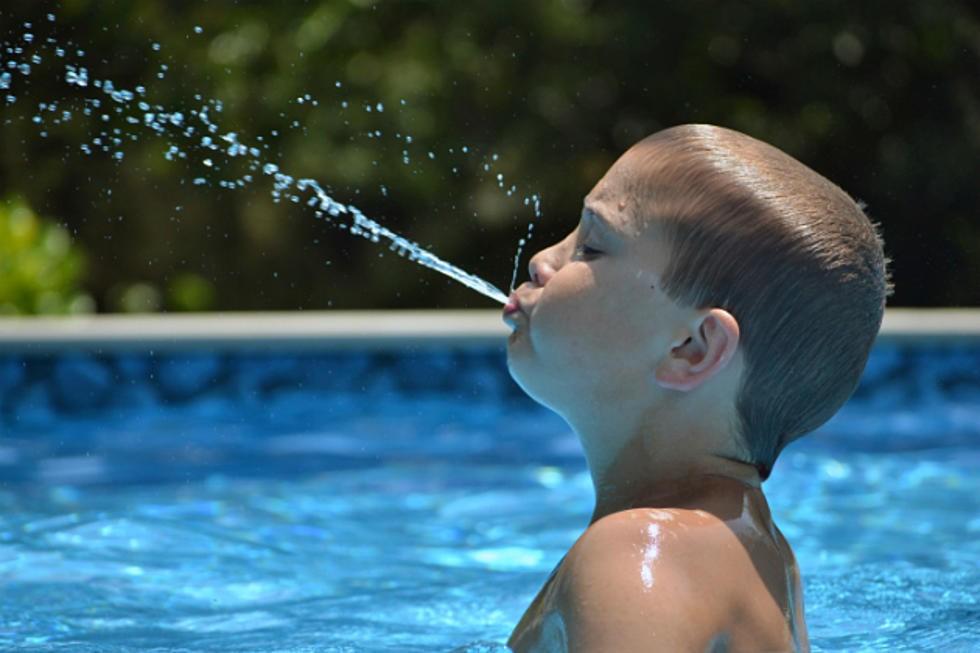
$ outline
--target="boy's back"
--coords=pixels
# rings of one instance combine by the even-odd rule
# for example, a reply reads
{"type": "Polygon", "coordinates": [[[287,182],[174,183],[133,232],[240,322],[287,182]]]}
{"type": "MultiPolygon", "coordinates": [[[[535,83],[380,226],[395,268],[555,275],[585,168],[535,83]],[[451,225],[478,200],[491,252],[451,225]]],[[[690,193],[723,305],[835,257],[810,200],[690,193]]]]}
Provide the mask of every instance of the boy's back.
{"type": "Polygon", "coordinates": [[[518,653],[540,652],[720,651],[792,651],[808,649],[798,569],[790,547],[772,521],[762,489],[721,477],[711,477],[691,496],[673,496],[668,509],[660,499],[654,508],[636,508],[611,514],[593,523],[561,561],[515,629],[508,644],[518,653]]]}

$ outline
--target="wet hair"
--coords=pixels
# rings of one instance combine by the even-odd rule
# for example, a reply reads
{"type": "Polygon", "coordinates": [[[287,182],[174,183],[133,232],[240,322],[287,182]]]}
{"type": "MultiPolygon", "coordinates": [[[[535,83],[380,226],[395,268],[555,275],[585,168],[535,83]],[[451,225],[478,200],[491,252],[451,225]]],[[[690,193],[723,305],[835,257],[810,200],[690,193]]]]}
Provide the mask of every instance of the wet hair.
{"type": "Polygon", "coordinates": [[[775,147],[741,133],[711,125],[682,125],[659,132],[636,144],[630,154],[642,157],[642,164],[632,167],[630,184],[669,251],[661,289],[680,305],[698,308],[719,307],[731,313],[740,324],[740,348],[745,363],[735,399],[734,431],[746,457],[767,478],[780,451],[789,443],[824,424],[843,405],[857,387],[882,320],[887,297],[894,292],[879,226],[868,218],[862,206],[833,183],[775,147]]]}

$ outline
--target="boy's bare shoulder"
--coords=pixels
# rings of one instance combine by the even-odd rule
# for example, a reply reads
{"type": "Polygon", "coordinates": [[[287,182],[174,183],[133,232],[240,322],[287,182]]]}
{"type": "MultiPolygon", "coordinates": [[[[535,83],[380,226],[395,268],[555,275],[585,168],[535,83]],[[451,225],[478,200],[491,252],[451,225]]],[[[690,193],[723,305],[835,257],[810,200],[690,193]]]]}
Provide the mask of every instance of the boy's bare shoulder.
{"type": "Polygon", "coordinates": [[[724,651],[741,649],[739,639],[751,650],[792,650],[783,612],[761,579],[746,548],[729,523],[704,510],[640,508],[616,513],[597,521],[579,538],[564,561],[554,599],[573,651],[724,651]]]}
{"type": "MultiPolygon", "coordinates": [[[[624,511],[606,516],[590,526],[570,550],[562,566],[563,595],[578,601],[626,603],[625,598],[635,599],[626,608],[640,613],[646,619],[650,613],[683,609],[687,602],[696,601],[703,613],[712,606],[705,604],[705,588],[697,582],[701,576],[711,575],[712,568],[718,566],[727,548],[734,548],[737,541],[727,536],[724,522],[702,510],[641,508],[624,511]]],[[[712,588],[715,595],[720,588],[715,581],[712,588]]]]}

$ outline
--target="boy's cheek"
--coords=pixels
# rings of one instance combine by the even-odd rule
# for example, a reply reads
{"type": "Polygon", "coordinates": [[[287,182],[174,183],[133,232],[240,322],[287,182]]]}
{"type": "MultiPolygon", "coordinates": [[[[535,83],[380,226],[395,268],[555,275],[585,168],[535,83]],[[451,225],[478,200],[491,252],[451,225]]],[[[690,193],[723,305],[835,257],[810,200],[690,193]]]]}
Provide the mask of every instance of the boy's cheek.
{"type": "Polygon", "coordinates": [[[536,350],[561,368],[586,369],[597,371],[602,365],[618,355],[617,340],[621,337],[620,326],[601,310],[605,307],[584,304],[580,306],[564,305],[560,307],[540,306],[541,310],[530,323],[536,350]]]}

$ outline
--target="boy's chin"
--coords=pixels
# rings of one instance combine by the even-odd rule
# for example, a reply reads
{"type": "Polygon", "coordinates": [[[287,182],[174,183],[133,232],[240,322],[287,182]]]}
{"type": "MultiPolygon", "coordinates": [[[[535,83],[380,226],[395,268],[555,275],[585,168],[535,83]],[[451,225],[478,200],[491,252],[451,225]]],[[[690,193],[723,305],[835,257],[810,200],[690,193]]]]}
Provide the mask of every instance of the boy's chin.
{"type": "Polygon", "coordinates": [[[521,368],[521,362],[514,357],[508,348],[507,357],[507,365],[508,373],[515,382],[525,393],[530,394],[525,384],[524,377],[521,368]]]}
{"type": "Polygon", "coordinates": [[[529,369],[532,362],[521,356],[512,356],[508,353],[507,361],[508,371],[511,377],[528,396],[537,403],[549,409],[560,413],[561,400],[554,396],[555,382],[544,377],[539,370],[529,369]]]}

